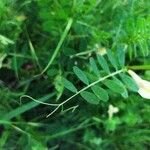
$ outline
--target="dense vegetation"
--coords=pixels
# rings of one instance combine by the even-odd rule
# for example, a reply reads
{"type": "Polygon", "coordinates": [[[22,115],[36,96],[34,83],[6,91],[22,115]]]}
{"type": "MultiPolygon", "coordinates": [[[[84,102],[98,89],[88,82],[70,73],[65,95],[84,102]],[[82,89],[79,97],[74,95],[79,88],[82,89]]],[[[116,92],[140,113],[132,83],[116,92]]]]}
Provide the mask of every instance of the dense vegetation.
{"type": "MultiPolygon", "coordinates": [[[[150,80],[150,55],[149,51],[150,47],[150,0],[21,0],[0,0],[0,148],[6,150],[58,150],[136,150],[146,150],[150,148],[150,101],[139,95],[139,86],[132,77],[128,73],[128,69],[135,71],[140,77],[146,80],[150,80]]],[[[150,85],[147,89],[150,93],[150,85]]]]}

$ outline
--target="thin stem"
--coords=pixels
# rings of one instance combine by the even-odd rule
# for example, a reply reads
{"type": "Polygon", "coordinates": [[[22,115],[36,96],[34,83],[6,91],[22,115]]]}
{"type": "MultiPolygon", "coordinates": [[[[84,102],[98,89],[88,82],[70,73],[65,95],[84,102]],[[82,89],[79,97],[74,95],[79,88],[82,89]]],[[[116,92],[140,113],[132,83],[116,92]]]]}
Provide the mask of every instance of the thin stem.
{"type": "Polygon", "coordinates": [[[87,55],[91,53],[98,51],[96,50],[89,50],[87,51],[86,51],[74,54],[70,56],[70,58],[79,57],[77,56],[87,55]]]}
{"type": "Polygon", "coordinates": [[[8,53],[8,55],[13,56],[20,57],[21,58],[34,59],[30,56],[26,55],[26,56],[21,54],[17,54],[16,52],[16,54],[12,53],[8,53]]]}
{"type": "Polygon", "coordinates": [[[150,70],[150,65],[142,65],[138,66],[129,66],[126,68],[133,70],[150,70]]]}
{"type": "Polygon", "coordinates": [[[30,96],[26,95],[22,95],[20,98],[20,102],[22,99],[23,98],[28,98],[36,102],[44,105],[55,106],[59,106],[61,104],[57,104],[47,103],[37,100],[30,96]]]}
{"type": "Polygon", "coordinates": [[[71,110],[72,110],[73,113],[75,110],[79,105],[75,105],[77,106],[73,106],[65,110],[62,110],[61,114],[63,114],[71,110]]]}

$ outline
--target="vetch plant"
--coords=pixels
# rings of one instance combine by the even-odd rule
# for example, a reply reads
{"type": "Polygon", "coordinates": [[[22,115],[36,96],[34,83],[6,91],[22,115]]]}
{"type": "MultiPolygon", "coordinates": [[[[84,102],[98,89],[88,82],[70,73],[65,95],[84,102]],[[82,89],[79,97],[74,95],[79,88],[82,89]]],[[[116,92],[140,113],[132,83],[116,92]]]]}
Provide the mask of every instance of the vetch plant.
{"type": "MultiPolygon", "coordinates": [[[[92,74],[94,74],[97,79],[97,80],[94,81],[89,78],[88,77],[85,71],[81,70],[79,67],[75,66],[73,68],[74,73],[77,77],[85,86],[85,87],[79,90],[76,88],[74,84],[64,77],[62,81],[64,83],[64,87],[74,93],[73,95],[59,104],[52,104],[40,102],[39,103],[47,105],[56,107],[51,113],[46,116],[48,117],[50,116],[65,104],[71,100],[75,97],[79,95],[87,102],[93,105],[97,105],[101,103],[102,102],[107,102],[109,99],[110,95],[109,91],[110,91],[116,95],[121,95],[124,99],[128,98],[128,90],[135,92],[138,92],[139,88],[135,81],[128,75],[127,74],[127,68],[125,65],[125,53],[123,45],[122,47],[117,48],[117,55],[114,54],[112,50],[107,50],[107,55],[102,56],[97,54],[97,62],[92,56],[90,59],[90,65],[92,70],[92,74]]],[[[32,100],[38,101],[32,98],[32,100]]],[[[25,96],[25,95],[21,97],[27,97],[25,96]]],[[[29,98],[31,97],[27,96],[29,98]]]]}
{"type": "Polygon", "coordinates": [[[64,79],[64,86],[69,90],[75,93],[71,98],[71,99],[76,96],[80,94],[82,98],[88,102],[89,103],[97,105],[98,104],[102,101],[106,102],[109,98],[108,89],[117,94],[123,95],[121,96],[127,99],[128,95],[127,89],[129,89],[133,91],[137,91],[138,89],[137,85],[136,84],[132,78],[130,78],[126,73],[125,75],[126,70],[125,63],[125,53],[124,48],[118,48],[118,53],[117,57],[112,51],[113,50],[107,50],[107,57],[99,55],[97,55],[98,66],[94,58],[90,58],[90,65],[94,74],[98,77],[98,81],[90,82],[90,81],[86,75],[86,73],[76,66],[73,69],[73,70],[75,74],[81,82],[82,81],[86,86],[86,87],[78,91],[74,84],[69,81],[66,79],[64,79]],[[101,66],[101,70],[100,71],[99,66],[101,66]],[[102,74],[103,73],[106,75],[102,76],[102,74]],[[132,84],[132,86],[129,85],[132,84]]]}

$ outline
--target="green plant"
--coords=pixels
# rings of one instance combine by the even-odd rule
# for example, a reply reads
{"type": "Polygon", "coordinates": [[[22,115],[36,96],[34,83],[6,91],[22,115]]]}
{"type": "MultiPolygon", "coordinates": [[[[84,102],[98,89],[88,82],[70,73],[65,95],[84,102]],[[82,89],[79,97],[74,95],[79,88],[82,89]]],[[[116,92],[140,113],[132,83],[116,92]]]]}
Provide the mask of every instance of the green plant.
{"type": "Polygon", "coordinates": [[[134,149],[145,150],[150,148],[150,130],[149,126],[150,120],[150,110],[148,97],[150,74],[149,32],[150,4],[150,0],[55,0],[1,0],[0,3],[0,149],[48,150],[66,149],[97,150],[118,150],[134,149]],[[143,95],[142,90],[146,91],[147,95],[143,95]]]}

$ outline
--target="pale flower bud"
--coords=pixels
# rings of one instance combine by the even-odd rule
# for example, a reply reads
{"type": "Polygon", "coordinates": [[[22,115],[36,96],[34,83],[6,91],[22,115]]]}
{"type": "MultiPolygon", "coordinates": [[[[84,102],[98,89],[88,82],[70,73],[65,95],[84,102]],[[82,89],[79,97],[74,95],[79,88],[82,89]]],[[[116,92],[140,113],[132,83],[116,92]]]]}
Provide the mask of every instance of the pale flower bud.
{"type": "Polygon", "coordinates": [[[132,70],[128,70],[128,72],[130,75],[135,81],[139,88],[138,92],[142,97],[146,99],[150,99],[150,82],[145,80],[144,80],[133,71],[132,70]]]}
{"type": "Polygon", "coordinates": [[[101,47],[103,48],[99,48],[97,51],[97,54],[102,55],[102,56],[108,53],[107,52],[107,51],[105,47],[101,47]]]}
{"type": "Polygon", "coordinates": [[[114,107],[114,106],[110,104],[109,106],[108,113],[109,119],[111,119],[115,113],[119,112],[119,111],[118,107],[114,107]]]}

